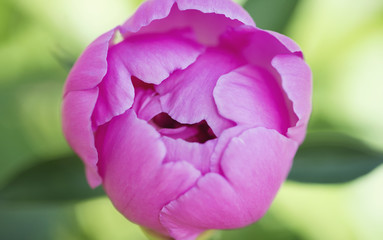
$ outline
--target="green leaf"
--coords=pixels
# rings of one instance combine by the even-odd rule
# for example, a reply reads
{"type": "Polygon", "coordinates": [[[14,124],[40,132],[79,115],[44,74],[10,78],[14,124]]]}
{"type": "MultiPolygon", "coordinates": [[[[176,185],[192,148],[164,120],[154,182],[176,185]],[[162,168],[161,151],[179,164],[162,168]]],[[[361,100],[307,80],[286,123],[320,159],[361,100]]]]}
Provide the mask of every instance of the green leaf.
{"type": "Polygon", "coordinates": [[[18,204],[9,206],[10,205],[0,205],[0,239],[9,240],[27,240],[31,239],[46,240],[90,240],[82,230],[78,223],[74,205],[23,205],[18,204]]]}
{"type": "Polygon", "coordinates": [[[299,149],[296,155],[293,166],[288,179],[302,182],[317,183],[342,183],[350,181],[367,174],[378,166],[383,163],[383,154],[375,151],[370,148],[362,142],[356,139],[346,135],[334,132],[315,132],[307,135],[306,140],[299,149]]]}
{"type": "Polygon", "coordinates": [[[249,13],[255,21],[257,26],[263,29],[271,30],[279,32],[283,32],[285,29],[295,9],[298,4],[299,0],[248,0],[244,5],[244,7],[249,13]]]}
{"type": "Polygon", "coordinates": [[[69,73],[74,64],[75,63],[78,56],[76,56],[73,54],[68,50],[62,47],[58,47],[52,50],[52,55],[55,59],[60,65],[64,69],[69,73]]]}
{"type": "Polygon", "coordinates": [[[84,167],[80,159],[73,155],[54,160],[46,161],[27,169],[19,174],[0,190],[0,201],[15,203],[19,202],[40,203],[56,203],[71,202],[95,197],[104,195],[102,188],[92,189],[89,187],[86,181],[84,171],[84,167]]]}

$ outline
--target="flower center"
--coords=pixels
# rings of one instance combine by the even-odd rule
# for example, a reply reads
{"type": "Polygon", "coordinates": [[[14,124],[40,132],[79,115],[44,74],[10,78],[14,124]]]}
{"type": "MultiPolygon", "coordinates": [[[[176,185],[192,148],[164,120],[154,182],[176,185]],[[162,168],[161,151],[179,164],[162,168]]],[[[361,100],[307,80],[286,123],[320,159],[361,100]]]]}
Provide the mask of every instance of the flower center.
{"type": "Polygon", "coordinates": [[[178,139],[179,138],[184,140],[188,142],[193,142],[204,143],[209,140],[217,138],[214,133],[205,120],[198,123],[192,124],[183,124],[173,119],[167,114],[167,113],[163,112],[158,114],[149,121],[150,124],[156,128],[159,133],[163,136],[170,137],[174,139],[178,139]]]}

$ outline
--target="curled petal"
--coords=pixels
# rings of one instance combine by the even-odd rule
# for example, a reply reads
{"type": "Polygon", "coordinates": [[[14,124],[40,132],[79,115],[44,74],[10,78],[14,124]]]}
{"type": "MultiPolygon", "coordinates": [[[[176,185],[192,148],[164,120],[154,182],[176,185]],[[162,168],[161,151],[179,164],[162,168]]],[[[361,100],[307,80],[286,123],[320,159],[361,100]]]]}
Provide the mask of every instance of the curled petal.
{"type": "Polygon", "coordinates": [[[223,35],[221,40],[224,46],[225,46],[239,52],[246,60],[250,64],[260,67],[264,68],[267,70],[273,70],[271,66],[271,61],[276,55],[283,54],[293,54],[281,41],[274,36],[268,32],[260,29],[247,26],[240,26],[240,27],[232,29],[228,31],[223,35]]]}
{"type": "Polygon", "coordinates": [[[219,115],[213,97],[213,90],[217,81],[221,75],[229,72],[243,64],[242,60],[228,52],[217,49],[209,49],[204,53],[194,63],[185,70],[176,72],[167,79],[160,85],[156,89],[161,96],[160,98],[162,109],[178,122],[192,124],[205,120],[209,125],[215,134],[219,134],[225,129],[232,126],[231,122],[219,115]]]}
{"type": "Polygon", "coordinates": [[[194,62],[197,58],[206,48],[193,39],[193,33],[187,29],[169,32],[162,34],[149,34],[134,36],[127,39],[114,47],[113,51],[116,57],[120,58],[123,63],[130,73],[145,83],[159,84],[168,77],[173,71],[180,69],[184,69],[194,62]]]}
{"type": "Polygon", "coordinates": [[[76,62],[71,71],[67,79],[64,90],[64,95],[71,91],[85,90],[94,88],[101,82],[107,71],[107,56],[109,47],[116,30],[117,29],[112,30],[107,32],[99,37],[89,45],[76,62]]]}
{"type": "Polygon", "coordinates": [[[261,30],[242,26],[227,33],[222,40],[227,47],[233,48],[240,52],[243,57],[247,60],[249,64],[262,68],[270,73],[277,81],[284,94],[285,103],[288,108],[290,121],[292,123],[292,128],[289,128],[287,135],[300,143],[302,142],[305,134],[311,110],[312,78],[310,69],[303,59],[298,47],[293,41],[282,35],[271,32],[261,30]],[[236,45],[245,46],[240,48],[236,45]]]}
{"type": "Polygon", "coordinates": [[[297,43],[296,43],[290,38],[284,35],[277,32],[271,31],[265,31],[272,35],[276,38],[284,45],[288,48],[287,49],[296,55],[302,58],[303,58],[303,54],[300,48],[297,43]]]}
{"type": "Polygon", "coordinates": [[[288,97],[292,102],[294,111],[298,118],[296,125],[288,130],[288,136],[300,143],[303,141],[305,135],[308,122],[311,112],[312,83],[312,75],[309,67],[302,58],[292,55],[277,55],[272,61],[273,66],[279,74],[281,79],[281,83],[288,97]]]}
{"type": "Polygon", "coordinates": [[[247,25],[252,26],[256,26],[251,16],[239,5],[230,0],[176,0],[180,10],[186,10],[193,9],[198,10],[204,13],[209,13],[222,14],[229,18],[233,20],[237,20],[247,25]]]}
{"type": "Polygon", "coordinates": [[[135,14],[122,25],[122,32],[124,36],[128,36],[133,33],[152,32],[166,32],[172,29],[180,29],[187,27],[191,27],[196,34],[199,41],[205,44],[211,45],[218,42],[218,38],[227,28],[239,26],[245,24],[251,26],[255,26],[251,16],[238,5],[229,0],[155,0],[144,2],[135,14]]]}
{"type": "Polygon", "coordinates": [[[248,65],[235,69],[235,70],[225,75],[221,76],[214,90],[214,98],[217,104],[218,109],[221,115],[228,119],[232,120],[241,125],[258,126],[276,130],[284,135],[290,126],[290,119],[288,109],[285,103],[283,93],[276,79],[269,73],[263,69],[248,65]]]}
{"type": "Polygon", "coordinates": [[[211,166],[210,160],[216,144],[216,139],[209,141],[204,144],[187,142],[182,139],[174,139],[167,137],[163,137],[163,141],[167,148],[167,153],[165,161],[170,162],[185,161],[191,164],[203,174],[210,172],[210,164],[211,166]]]}
{"type": "Polygon", "coordinates": [[[135,98],[134,103],[132,108],[140,119],[144,120],[149,122],[151,119],[162,112],[158,94],[151,88],[145,89],[136,87],[135,90],[135,98]]]}
{"type": "Polygon", "coordinates": [[[107,59],[108,51],[115,33],[116,29],[107,32],[99,37],[89,45],[76,62],[71,71],[67,79],[64,89],[64,97],[62,109],[63,123],[63,132],[69,144],[85,163],[87,179],[91,187],[95,187],[101,184],[101,179],[98,173],[96,165],[98,161],[97,150],[95,149],[91,118],[99,95],[99,90],[97,86],[103,79],[107,71],[107,59]]]}

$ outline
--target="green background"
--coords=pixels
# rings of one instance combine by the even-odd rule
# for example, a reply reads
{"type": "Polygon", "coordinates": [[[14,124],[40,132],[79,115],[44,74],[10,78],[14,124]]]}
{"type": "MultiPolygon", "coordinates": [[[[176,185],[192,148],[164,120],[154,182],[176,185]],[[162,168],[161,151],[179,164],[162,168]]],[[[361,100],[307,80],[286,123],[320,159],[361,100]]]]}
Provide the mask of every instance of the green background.
{"type": "MultiPolygon", "coordinates": [[[[383,0],[250,0],[239,2],[250,12],[259,27],[281,32],[292,38],[300,45],[313,72],[314,79],[313,110],[307,138],[297,155],[289,179],[282,187],[270,210],[262,220],[244,229],[219,232],[214,238],[226,240],[241,239],[376,240],[383,240],[383,89],[383,0]]],[[[94,38],[123,21],[132,14],[141,1],[125,0],[30,0],[0,0],[0,240],[87,240],[122,239],[145,240],[138,226],[128,222],[115,210],[101,189],[91,190],[86,183],[82,163],[73,154],[63,138],[60,120],[60,107],[63,83],[72,64],[82,51],[94,38]]]]}

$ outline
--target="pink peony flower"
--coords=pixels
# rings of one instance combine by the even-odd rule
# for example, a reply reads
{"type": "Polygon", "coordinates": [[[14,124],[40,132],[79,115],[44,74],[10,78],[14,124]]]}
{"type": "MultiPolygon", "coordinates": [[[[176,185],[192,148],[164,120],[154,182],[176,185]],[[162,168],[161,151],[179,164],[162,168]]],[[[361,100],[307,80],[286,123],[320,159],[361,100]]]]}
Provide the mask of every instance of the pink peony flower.
{"type": "Polygon", "coordinates": [[[142,5],[133,16],[122,25],[102,35],[89,45],[71,70],[65,86],[63,108],[63,128],[65,136],[71,146],[85,163],[87,179],[93,188],[101,184],[115,206],[126,218],[151,230],[178,240],[191,240],[207,229],[223,229],[243,227],[256,221],[264,215],[289,171],[298,145],[303,141],[311,109],[311,73],[298,46],[290,39],[277,33],[258,29],[246,11],[230,0],[149,0],[142,5]],[[118,32],[124,37],[120,43],[113,39],[118,32]]]}

